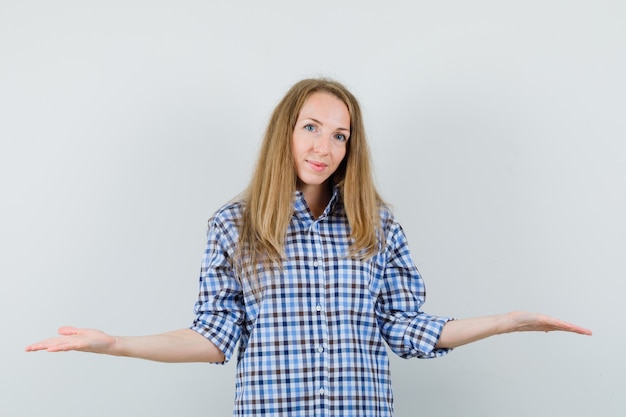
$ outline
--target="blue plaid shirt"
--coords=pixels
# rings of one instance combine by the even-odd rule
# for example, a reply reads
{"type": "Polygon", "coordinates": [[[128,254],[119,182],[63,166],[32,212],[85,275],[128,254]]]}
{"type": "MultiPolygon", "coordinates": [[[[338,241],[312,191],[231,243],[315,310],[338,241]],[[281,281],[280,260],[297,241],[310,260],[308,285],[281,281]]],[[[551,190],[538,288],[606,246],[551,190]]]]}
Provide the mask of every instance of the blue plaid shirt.
{"type": "Polygon", "coordinates": [[[297,192],[294,201],[294,214],[287,231],[285,246],[286,258],[282,269],[276,268],[261,273],[264,290],[262,298],[257,300],[246,283],[235,276],[231,263],[236,248],[243,207],[239,201],[222,207],[209,221],[208,242],[202,263],[199,298],[195,306],[196,318],[191,328],[212,341],[224,354],[228,362],[239,342],[234,416],[393,416],[393,403],[389,365],[385,343],[400,357],[432,358],[445,354],[447,350],[434,348],[447,319],[428,315],[420,311],[425,299],[424,284],[411,258],[405,234],[388,209],[380,208],[385,244],[373,258],[363,261],[347,256],[349,245],[349,226],[343,205],[336,191],[321,217],[313,218],[301,192],[297,192]]]}

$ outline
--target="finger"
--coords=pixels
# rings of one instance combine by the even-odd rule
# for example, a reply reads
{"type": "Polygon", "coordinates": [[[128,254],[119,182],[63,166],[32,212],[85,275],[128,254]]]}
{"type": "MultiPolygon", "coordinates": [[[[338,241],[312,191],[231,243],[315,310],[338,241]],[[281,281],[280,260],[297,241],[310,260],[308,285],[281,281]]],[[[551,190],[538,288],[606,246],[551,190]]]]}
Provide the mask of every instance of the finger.
{"type": "Polygon", "coordinates": [[[45,349],[41,343],[42,342],[37,342],[39,343],[36,343],[26,346],[25,350],[26,352],[30,352],[37,351],[45,349]]]}
{"type": "Polygon", "coordinates": [[[67,336],[74,335],[79,333],[79,329],[76,328],[71,326],[62,326],[57,331],[59,335],[67,336]]]}
{"type": "Polygon", "coordinates": [[[73,350],[79,350],[79,346],[74,345],[76,344],[59,343],[57,344],[53,344],[49,345],[46,349],[47,352],[59,352],[73,350]]]}
{"type": "Polygon", "coordinates": [[[29,345],[24,349],[28,352],[45,350],[50,351],[55,344],[55,339],[48,339],[29,345]]]}
{"type": "Polygon", "coordinates": [[[58,352],[74,350],[83,350],[85,345],[83,340],[67,337],[62,337],[58,338],[54,338],[44,341],[45,345],[45,350],[49,352],[58,352]]]}
{"type": "Polygon", "coordinates": [[[592,331],[583,327],[568,323],[566,330],[572,332],[584,335],[587,335],[591,336],[592,335],[592,331]]]}
{"type": "Polygon", "coordinates": [[[592,335],[592,331],[589,329],[571,323],[556,319],[552,319],[552,326],[554,326],[554,329],[557,330],[571,332],[584,335],[592,335]]]}

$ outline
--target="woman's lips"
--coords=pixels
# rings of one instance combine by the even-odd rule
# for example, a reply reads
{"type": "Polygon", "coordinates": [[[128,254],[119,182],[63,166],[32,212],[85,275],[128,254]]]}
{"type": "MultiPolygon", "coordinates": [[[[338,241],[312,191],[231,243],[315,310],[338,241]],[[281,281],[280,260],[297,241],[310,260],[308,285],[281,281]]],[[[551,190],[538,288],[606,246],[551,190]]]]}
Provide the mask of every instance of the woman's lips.
{"type": "Polygon", "coordinates": [[[319,162],[307,160],[307,162],[312,169],[317,172],[322,172],[327,166],[327,164],[319,162]]]}

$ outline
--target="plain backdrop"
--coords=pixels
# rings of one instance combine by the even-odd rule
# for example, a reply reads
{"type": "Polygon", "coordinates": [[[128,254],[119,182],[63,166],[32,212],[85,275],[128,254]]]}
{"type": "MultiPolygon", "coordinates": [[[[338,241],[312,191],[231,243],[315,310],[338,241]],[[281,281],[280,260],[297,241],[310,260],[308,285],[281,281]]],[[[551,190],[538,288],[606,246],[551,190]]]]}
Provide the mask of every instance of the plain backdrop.
{"type": "Polygon", "coordinates": [[[425,361],[391,358],[397,416],[622,416],[626,413],[623,302],[626,284],[626,3],[621,0],[433,1],[86,1],[0,0],[0,313],[2,328],[0,383],[0,416],[229,416],[232,410],[235,365],[169,364],[80,353],[24,353],[25,345],[54,335],[60,325],[100,328],[114,334],[148,334],[190,326],[208,217],[247,185],[266,122],[274,106],[291,85],[303,77],[328,76],[345,83],[361,101],[373,156],[377,184],[406,230],[413,255],[429,289],[425,312],[466,317],[520,309],[544,312],[593,329],[593,338],[563,333],[508,334],[458,349],[443,359],[425,361]]]}

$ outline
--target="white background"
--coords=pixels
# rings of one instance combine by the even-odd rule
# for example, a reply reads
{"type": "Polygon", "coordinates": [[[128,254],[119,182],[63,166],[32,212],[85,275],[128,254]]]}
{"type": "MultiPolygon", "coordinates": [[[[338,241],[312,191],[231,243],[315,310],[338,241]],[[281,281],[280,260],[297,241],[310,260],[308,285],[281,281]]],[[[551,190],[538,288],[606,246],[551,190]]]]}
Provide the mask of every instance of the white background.
{"type": "Polygon", "coordinates": [[[521,309],[544,312],[593,329],[593,338],[561,333],[504,335],[461,348],[444,358],[430,361],[392,359],[397,416],[622,416],[626,411],[623,303],[626,273],[626,4],[622,1],[315,1],[56,1],[0,0],[0,314],[3,332],[0,350],[0,416],[226,416],[231,414],[235,365],[169,364],[77,353],[23,353],[25,345],[52,335],[61,324],[98,328],[114,334],[150,334],[190,325],[208,217],[247,184],[265,125],[272,108],[293,83],[308,76],[330,76],[346,84],[362,102],[379,188],[404,226],[429,291],[426,312],[464,317],[521,309]]]}

